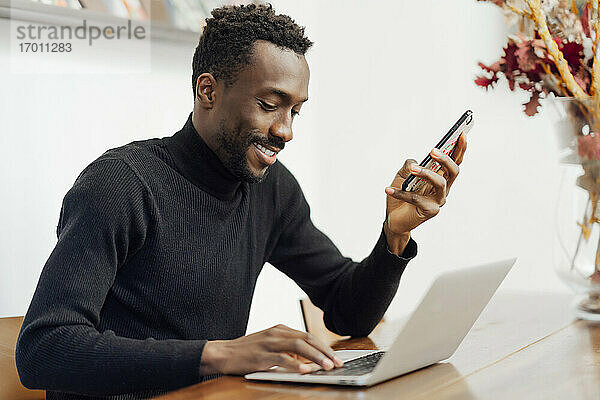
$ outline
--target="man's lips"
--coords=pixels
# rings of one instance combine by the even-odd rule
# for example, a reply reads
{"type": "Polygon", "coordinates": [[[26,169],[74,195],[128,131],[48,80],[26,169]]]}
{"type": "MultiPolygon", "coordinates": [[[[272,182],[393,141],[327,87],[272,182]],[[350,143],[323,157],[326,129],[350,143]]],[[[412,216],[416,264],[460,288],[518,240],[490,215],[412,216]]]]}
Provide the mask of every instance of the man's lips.
{"type": "Polygon", "coordinates": [[[275,153],[279,153],[283,148],[284,147],[279,147],[271,145],[261,143],[257,142],[252,143],[257,146],[261,146],[265,149],[271,151],[275,153]]]}
{"type": "Polygon", "coordinates": [[[253,146],[260,162],[266,165],[272,165],[276,160],[277,154],[281,149],[274,148],[270,146],[265,146],[255,142],[254,141],[253,146]]]}

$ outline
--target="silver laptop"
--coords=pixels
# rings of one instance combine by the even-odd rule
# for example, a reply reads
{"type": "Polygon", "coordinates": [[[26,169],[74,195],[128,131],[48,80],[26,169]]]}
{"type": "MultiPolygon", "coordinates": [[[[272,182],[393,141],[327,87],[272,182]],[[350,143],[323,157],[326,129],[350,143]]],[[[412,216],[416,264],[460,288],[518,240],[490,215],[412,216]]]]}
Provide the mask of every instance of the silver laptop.
{"type": "Polygon", "coordinates": [[[248,374],[244,378],[254,380],[280,381],[358,386],[370,386],[413,371],[446,359],[454,353],[481,313],[517,259],[515,258],[448,272],[437,277],[419,304],[403,325],[393,343],[387,351],[367,350],[344,350],[335,352],[345,362],[343,367],[328,371],[322,370],[307,374],[299,374],[277,367],[267,372],[259,372],[248,374]]]}

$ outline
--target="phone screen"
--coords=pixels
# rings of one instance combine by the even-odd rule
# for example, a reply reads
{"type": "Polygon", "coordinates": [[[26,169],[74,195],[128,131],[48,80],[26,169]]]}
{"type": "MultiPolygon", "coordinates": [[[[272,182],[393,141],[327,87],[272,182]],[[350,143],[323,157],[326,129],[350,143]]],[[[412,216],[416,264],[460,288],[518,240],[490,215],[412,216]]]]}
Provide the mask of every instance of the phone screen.
{"type": "MultiPolygon", "coordinates": [[[[452,127],[448,132],[435,147],[436,148],[441,150],[444,154],[451,155],[461,134],[465,134],[469,132],[473,125],[473,113],[471,110],[467,110],[452,127]]],[[[411,174],[404,182],[402,186],[402,190],[407,191],[418,191],[427,181],[411,174]]],[[[437,173],[442,166],[438,163],[428,154],[419,165],[432,170],[437,173]]]]}

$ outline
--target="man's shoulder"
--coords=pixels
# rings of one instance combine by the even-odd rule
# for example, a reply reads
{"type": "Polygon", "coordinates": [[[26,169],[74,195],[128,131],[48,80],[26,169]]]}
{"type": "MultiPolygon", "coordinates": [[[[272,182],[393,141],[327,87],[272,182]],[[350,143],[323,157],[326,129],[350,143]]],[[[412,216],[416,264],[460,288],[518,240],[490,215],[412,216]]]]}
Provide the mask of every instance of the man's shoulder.
{"type": "Polygon", "coordinates": [[[166,147],[165,138],[153,138],[142,140],[134,141],[124,145],[107,150],[90,164],[100,163],[110,160],[114,160],[119,161],[123,168],[129,168],[138,175],[144,175],[145,171],[157,171],[156,165],[165,164],[171,165],[173,162],[166,147]]]}
{"type": "Polygon", "coordinates": [[[96,161],[111,159],[117,159],[127,162],[125,163],[138,162],[149,158],[153,158],[166,152],[164,141],[164,139],[152,138],[150,139],[134,141],[121,146],[109,149],[102,154],[96,161]]]}
{"type": "Polygon", "coordinates": [[[145,186],[144,171],[149,171],[156,170],[156,168],[152,168],[156,163],[165,162],[168,157],[167,153],[164,147],[163,139],[158,139],[157,138],[136,141],[117,147],[109,149],[97,158],[87,165],[77,178],[75,185],[88,181],[88,184],[100,187],[105,184],[109,184],[113,187],[133,184],[145,186]]]}

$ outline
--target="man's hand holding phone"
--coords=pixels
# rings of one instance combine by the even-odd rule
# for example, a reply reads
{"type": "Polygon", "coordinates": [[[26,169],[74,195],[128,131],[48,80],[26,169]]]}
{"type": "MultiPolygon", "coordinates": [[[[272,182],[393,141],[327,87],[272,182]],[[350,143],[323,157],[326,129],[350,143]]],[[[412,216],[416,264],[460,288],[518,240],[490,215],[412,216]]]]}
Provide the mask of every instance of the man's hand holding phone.
{"type": "Polygon", "coordinates": [[[389,250],[398,255],[402,254],[410,238],[410,232],[419,225],[438,214],[441,207],[445,204],[448,193],[459,173],[459,166],[462,162],[467,146],[466,136],[461,132],[452,151],[445,153],[441,150],[434,148],[420,165],[413,159],[406,160],[403,167],[398,171],[391,185],[385,189],[387,196],[386,218],[384,228],[389,250]],[[401,189],[411,175],[425,182],[413,191],[408,191],[401,189]],[[437,172],[421,165],[426,165],[428,160],[437,162],[440,167],[437,172]]]}

